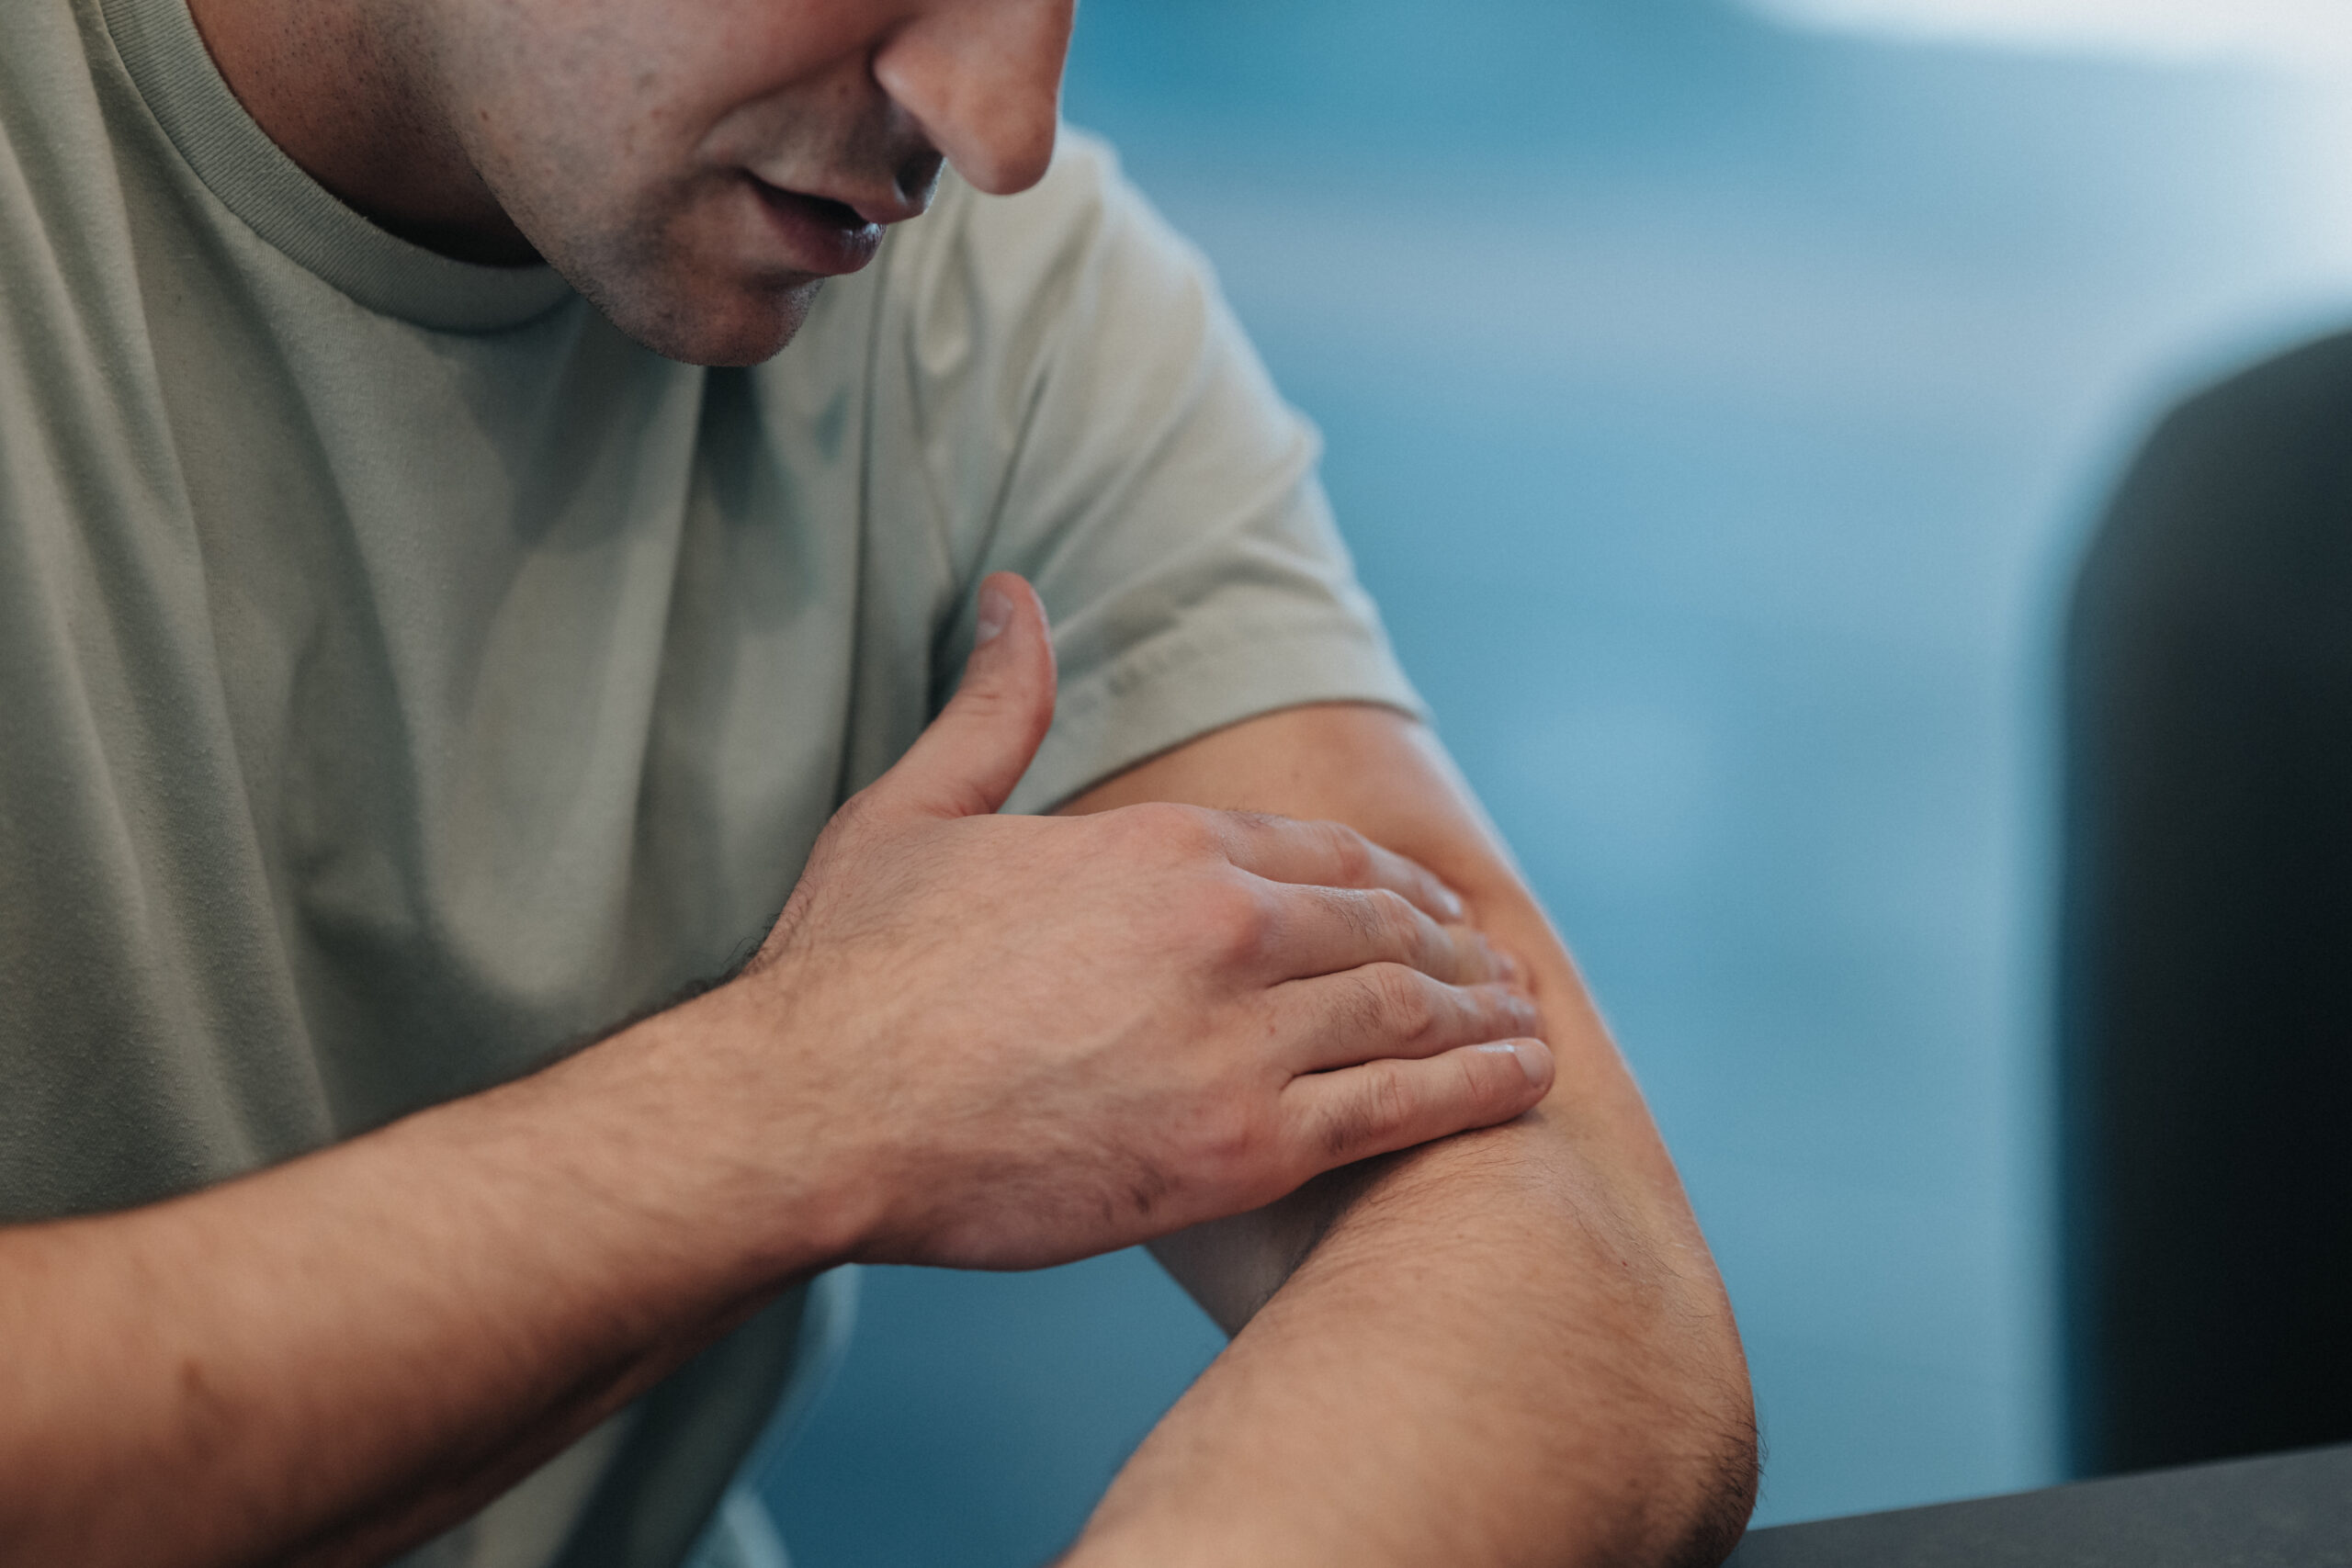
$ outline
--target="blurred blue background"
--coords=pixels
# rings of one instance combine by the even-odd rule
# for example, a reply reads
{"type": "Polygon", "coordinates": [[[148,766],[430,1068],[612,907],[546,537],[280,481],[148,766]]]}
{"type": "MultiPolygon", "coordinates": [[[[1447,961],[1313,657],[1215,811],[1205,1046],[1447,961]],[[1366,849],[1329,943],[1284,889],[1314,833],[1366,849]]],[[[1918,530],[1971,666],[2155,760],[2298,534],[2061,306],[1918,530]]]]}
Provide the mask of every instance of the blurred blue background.
{"type": "MultiPolygon", "coordinates": [[[[1328,484],[1408,665],[1582,961],[1675,1149],[1742,1316],[1770,1450],[1762,1523],[2036,1485],[2057,1478],[2046,1017],[2051,860],[2050,665],[2066,573],[2103,487],[2169,398],[2241,358],[2352,318],[2352,118],[2330,85],[2242,64],[1909,42],[1785,27],[1717,0],[1087,0],[1069,80],[1069,116],[1117,141],[1136,179],[1209,254],[1284,389],[1328,433],[1328,484]]],[[[1034,1564],[1064,1545],[1125,1452],[1217,1348],[1220,1337],[1148,1261],[1132,1253],[1029,1277],[872,1270],[851,1360],[769,1484],[800,1568],[1034,1564]]]]}

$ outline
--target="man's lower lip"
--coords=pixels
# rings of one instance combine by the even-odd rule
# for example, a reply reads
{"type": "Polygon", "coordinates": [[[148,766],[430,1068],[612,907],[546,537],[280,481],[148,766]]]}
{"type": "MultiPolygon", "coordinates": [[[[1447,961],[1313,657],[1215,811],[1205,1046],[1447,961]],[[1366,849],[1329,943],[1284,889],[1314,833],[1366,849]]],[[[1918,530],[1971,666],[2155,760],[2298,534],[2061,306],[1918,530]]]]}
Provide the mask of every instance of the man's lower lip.
{"type": "Polygon", "coordinates": [[[774,233],[781,240],[790,269],[823,276],[854,273],[870,263],[878,249],[883,231],[879,225],[845,216],[837,205],[770,186],[753,176],[746,176],[774,233]]]}

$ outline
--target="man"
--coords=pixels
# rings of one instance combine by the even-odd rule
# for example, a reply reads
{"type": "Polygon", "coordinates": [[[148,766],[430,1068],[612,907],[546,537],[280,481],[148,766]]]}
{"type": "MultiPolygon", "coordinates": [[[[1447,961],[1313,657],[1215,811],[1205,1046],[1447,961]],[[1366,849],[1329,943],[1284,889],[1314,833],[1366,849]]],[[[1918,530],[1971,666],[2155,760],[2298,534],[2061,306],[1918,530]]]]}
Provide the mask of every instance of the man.
{"type": "Polygon", "coordinates": [[[1054,151],[1067,0],[8,0],[0,110],[0,1560],[50,1563],[374,1562],[400,1554],[489,1565],[677,1562],[786,1380],[823,1269],[856,1259],[1026,1268],[1147,1240],[1236,1339],[1125,1469],[1069,1558],[1075,1563],[1681,1562],[1719,1558],[1753,1495],[1753,1429],[1736,1334],[1668,1160],[1560,948],[1414,708],[1319,506],[1310,452],[1188,258],[1083,142],[1054,151]]]}

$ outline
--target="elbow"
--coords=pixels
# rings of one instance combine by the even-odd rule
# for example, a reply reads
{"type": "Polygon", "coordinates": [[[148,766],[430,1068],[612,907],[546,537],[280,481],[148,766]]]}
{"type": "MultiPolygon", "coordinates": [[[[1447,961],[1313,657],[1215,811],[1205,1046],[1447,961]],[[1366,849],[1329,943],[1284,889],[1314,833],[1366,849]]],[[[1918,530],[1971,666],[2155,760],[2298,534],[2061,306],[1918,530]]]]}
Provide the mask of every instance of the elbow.
{"type": "Polygon", "coordinates": [[[1727,1303],[1717,1297],[1717,1310],[1689,1320],[1666,1375],[1653,1381],[1649,1419],[1639,1423],[1649,1455],[1648,1506],[1643,1509],[1645,1549],[1630,1554],[1633,1560],[1664,1568],[1717,1568],[1742,1540],[1756,1502],[1760,1476],[1761,1450],[1747,1363],[1727,1303]],[[1669,1419],[1657,1419],[1660,1411],[1674,1412],[1669,1419]]]}
{"type": "Polygon", "coordinates": [[[1703,1423],[1694,1423],[1671,1469],[1673,1503],[1659,1521],[1661,1550],[1656,1559],[1664,1568],[1718,1568],[1743,1538],[1756,1502],[1760,1472],[1760,1446],[1744,1371],[1734,1397],[1727,1393],[1709,1409],[1703,1423]]]}
{"type": "Polygon", "coordinates": [[[1741,1541],[1756,1502],[1760,1473],[1760,1444],[1746,1358],[1729,1303],[1712,1267],[1685,1268],[1649,1273],[1646,1289],[1620,1303],[1631,1311],[1615,1324],[1616,1375],[1591,1385],[1611,1413],[1593,1430],[1615,1455],[1603,1472],[1613,1474],[1623,1506],[1604,1549],[1576,1561],[1631,1564],[1645,1568],[1717,1568],[1741,1541]]]}

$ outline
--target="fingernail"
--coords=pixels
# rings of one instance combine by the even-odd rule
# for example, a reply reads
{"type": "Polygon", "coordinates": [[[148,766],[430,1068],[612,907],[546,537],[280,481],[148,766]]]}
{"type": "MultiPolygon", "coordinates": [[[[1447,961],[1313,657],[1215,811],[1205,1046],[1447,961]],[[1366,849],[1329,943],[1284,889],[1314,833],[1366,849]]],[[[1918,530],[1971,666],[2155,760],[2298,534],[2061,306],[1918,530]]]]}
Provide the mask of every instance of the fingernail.
{"type": "Polygon", "coordinates": [[[1451,920],[1459,920],[1466,912],[1466,907],[1458,894],[1442,883],[1433,883],[1442,912],[1451,920]]]}
{"type": "Polygon", "coordinates": [[[1528,1043],[1503,1043],[1477,1046],[1473,1049],[1485,1053],[1510,1053],[1531,1083],[1542,1083],[1544,1076],[1542,1066],[1534,1060],[1532,1053],[1542,1048],[1528,1043]]]}
{"type": "Polygon", "coordinates": [[[992,583],[985,583],[979,590],[977,611],[975,648],[992,640],[1003,631],[1011,620],[1013,607],[1010,596],[992,583]]]}

